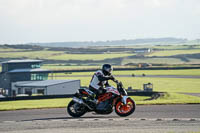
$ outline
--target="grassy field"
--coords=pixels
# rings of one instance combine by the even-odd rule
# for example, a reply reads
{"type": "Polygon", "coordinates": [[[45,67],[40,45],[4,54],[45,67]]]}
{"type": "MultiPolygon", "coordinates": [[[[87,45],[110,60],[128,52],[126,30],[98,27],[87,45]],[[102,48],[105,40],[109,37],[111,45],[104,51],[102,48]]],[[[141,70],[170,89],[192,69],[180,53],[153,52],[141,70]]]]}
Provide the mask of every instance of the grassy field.
{"type": "MultiPolygon", "coordinates": [[[[150,83],[149,82],[153,84],[154,91],[169,92],[175,92],[200,93],[200,88],[199,90],[200,83],[200,79],[191,79],[173,78],[150,78],[144,77],[140,78],[134,77],[117,77],[117,79],[123,83],[125,88],[127,88],[131,86],[134,89],[143,89],[143,84],[148,83],[150,83]]],[[[81,80],[81,85],[84,86],[88,86],[91,79],[91,77],[58,77],[54,79],[72,79],[77,80],[77,79],[81,80]]],[[[111,80],[110,82],[112,82],[111,80]]]]}
{"type": "MultiPolygon", "coordinates": [[[[132,57],[130,57],[134,55],[141,56],[141,53],[131,53],[135,51],[134,50],[130,51],[126,51],[127,49],[124,51],[107,53],[97,54],[83,54],[69,54],[65,52],[68,52],[61,49],[61,51],[57,51],[49,50],[46,47],[44,50],[36,51],[31,51],[31,49],[26,50],[22,49],[6,48],[0,48],[0,58],[8,59],[8,60],[13,58],[24,59],[39,59],[46,60],[59,61],[61,62],[66,61],[70,62],[72,60],[78,60],[82,61],[87,60],[87,63],[80,62],[82,63],[80,64],[87,65],[93,65],[98,64],[98,61],[102,61],[106,59],[112,59],[113,63],[117,60],[114,58],[123,58],[122,62],[118,60],[118,65],[122,65],[130,63],[141,63],[162,64],[200,64],[200,60],[196,58],[187,58],[184,60],[181,58],[173,58],[168,56],[170,56],[183,54],[185,55],[190,54],[199,54],[200,52],[200,45],[196,45],[192,46],[188,45],[164,45],[160,46],[156,45],[134,45],[132,46],[123,46],[101,47],[97,49],[99,49],[114,48],[112,49],[123,48],[137,48],[135,49],[142,48],[140,49],[147,48],[152,48],[154,52],[150,53],[142,53],[142,58],[132,57]],[[146,57],[151,57],[153,56],[157,56],[156,58],[148,58],[146,57]],[[161,57],[162,55],[162,58],[157,58],[157,57],[161,57]],[[22,51],[26,51],[27,52],[22,52],[22,51]],[[95,63],[93,62],[96,61],[95,63]]],[[[184,56],[182,57],[185,58],[184,56]]]]}
{"type": "Polygon", "coordinates": [[[59,108],[60,107],[64,107],[68,104],[71,99],[67,98],[63,99],[65,98],[62,98],[58,99],[51,99],[35,100],[26,100],[12,101],[0,102],[0,110],[11,110],[28,109],[45,108],[50,108],[55,107],[59,108]]]}
{"type": "Polygon", "coordinates": [[[171,50],[175,50],[174,49],[178,50],[189,49],[194,48],[198,48],[198,47],[187,45],[158,45],[156,46],[152,46],[152,48],[157,49],[171,50]]]}
{"type": "Polygon", "coordinates": [[[45,51],[38,51],[20,52],[15,51],[11,52],[0,52],[0,57],[3,58],[25,58],[38,59],[42,59],[59,60],[100,60],[116,58],[122,57],[126,57],[135,55],[136,54],[120,53],[100,54],[65,54],[64,51],[47,51],[43,50],[45,51]]]}
{"type": "Polygon", "coordinates": [[[62,54],[54,56],[49,57],[46,59],[59,60],[99,60],[110,59],[114,58],[125,57],[135,55],[133,54],[120,53],[116,54],[62,54]]]}
{"type": "Polygon", "coordinates": [[[117,78],[124,83],[125,87],[131,86],[136,89],[143,89],[143,84],[145,83],[149,83],[149,82],[153,84],[153,87],[154,91],[167,92],[177,92],[194,93],[200,93],[200,88],[199,90],[200,83],[200,79],[192,79],[170,78],[117,78]]]}
{"type": "Polygon", "coordinates": [[[146,74],[147,75],[187,75],[200,76],[200,69],[186,69],[182,70],[145,70],[129,71],[113,71],[113,74],[116,75],[129,75],[133,74],[138,75],[146,74]]]}
{"type": "MultiPolygon", "coordinates": [[[[115,77],[119,80],[122,81],[126,89],[127,88],[130,86],[135,89],[143,89],[143,84],[148,83],[153,83],[154,87],[154,91],[169,92],[175,92],[200,93],[200,87],[199,89],[200,83],[200,79],[182,78],[158,78],[138,77],[115,77]]],[[[187,70],[151,70],[131,71],[115,71],[114,70],[113,75],[117,76],[118,75],[132,75],[130,74],[140,75],[144,74],[149,75],[187,75],[200,76],[200,69],[191,69],[187,70]]],[[[81,81],[81,85],[84,86],[88,86],[92,76],[94,72],[86,72],[88,73],[82,72],[84,73],[61,74],[57,74],[53,76],[62,76],[66,75],[69,77],[54,77],[54,79],[80,79],[81,81]],[[73,77],[73,75],[91,75],[88,77],[73,77]]]]}
{"type": "Polygon", "coordinates": [[[150,100],[138,101],[135,103],[140,104],[146,104],[144,105],[151,104],[199,104],[200,102],[200,97],[197,97],[183,94],[173,93],[167,93],[167,94],[163,96],[165,97],[161,97],[155,100],[150,100]]]}
{"type": "Polygon", "coordinates": [[[150,56],[170,56],[182,54],[193,54],[200,53],[200,49],[195,49],[191,50],[170,50],[160,51],[152,52],[154,53],[147,55],[150,56]]]}
{"type": "MultiPolygon", "coordinates": [[[[148,58],[138,59],[136,58],[132,59],[134,58],[128,59],[130,58],[127,58],[123,59],[123,60],[121,64],[124,65],[130,63],[146,63],[155,64],[153,63],[160,64],[186,64],[185,62],[180,59],[176,58],[148,58]]],[[[190,63],[192,62],[187,62],[190,63]]]]}
{"type": "Polygon", "coordinates": [[[155,43],[151,44],[147,43],[148,44],[133,45],[119,46],[115,46],[115,48],[136,48],[134,49],[141,48],[150,48],[155,49],[170,50],[176,50],[191,49],[199,49],[200,47],[200,45],[199,44],[195,45],[197,44],[193,45],[180,44],[168,45],[159,45],[158,43],[158,45],[155,43]]]}
{"type": "MultiPolygon", "coordinates": [[[[155,63],[176,65],[179,64],[183,65],[188,64],[200,64],[200,59],[196,58],[187,58],[186,61],[181,58],[170,58],[169,56],[184,54],[200,54],[200,45],[195,46],[183,45],[158,46],[154,45],[139,45],[137,46],[124,46],[126,47],[119,46],[119,48],[142,48],[163,49],[160,51],[155,51],[149,55],[147,54],[142,55],[138,54],[137,56],[141,56],[141,58],[137,58],[134,53],[127,53],[126,51],[122,51],[122,53],[116,53],[94,54],[66,54],[65,51],[49,51],[46,49],[42,51],[35,51],[19,52],[25,49],[1,48],[0,51],[0,58],[7,59],[13,58],[24,59],[43,59],[54,60],[59,60],[62,62],[55,62],[58,64],[50,65],[45,65],[41,68],[50,69],[78,69],[97,68],[101,68],[100,65],[96,66],[94,62],[80,64],[84,66],[77,66],[77,64],[69,63],[67,61],[66,65],[63,61],[76,60],[85,61],[91,60],[99,62],[100,60],[111,59],[116,58],[125,57],[118,65],[122,65],[130,63],[155,63]],[[151,57],[153,56],[157,56],[160,58],[145,58],[147,57],[151,57]],[[64,65],[60,64],[58,63],[63,63],[64,65]],[[94,65],[87,65],[92,64],[94,65]]],[[[182,94],[183,93],[200,93],[200,79],[182,78],[164,78],[132,77],[117,77],[117,79],[123,82],[125,88],[131,87],[134,89],[143,89],[143,84],[148,83],[152,83],[154,91],[167,92],[167,95],[158,99],[149,101],[150,100],[145,100],[151,97],[133,97],[136,101],[137,104],[171,104],[200,103],[200,98],[198,97],[182,94]]],[[[65,107],[70,99],[49,99],[47,100],[34,100],[16,101],[0,102],[0,110],[8,110],[40,108],[65,107]]],[[[200,76],[200,69],[195,69],[193,70],[152,70],[130,71],[114,71],[113,74],[117,76],[118,75],[133,75],[131,74],[140,75],[144,74],[149,75],[187,75],[200,76]]],[[[79,73],[65,74],[67,73],[59,74],[54,75],[69,76],[67,77],[56,77],[53,79],[77,79],[81,80],[81,86],[88,86],[91,79],[91,77],[94,72],[89,72],[85,73],[79,73]],[[77,76],[79,75],[91,75],[85,77],[77,76]],[[71,77],[75,75],[78,77],[71,77]]],[[[114,83],[111,84],[114,85],[114,83]]]]}
{"type": "Polygon", "coordinates": [[[48,57],[55,56],[60,54],[64,54],[63,53],[62,51],[30,51],[26,52],[10,52],[0,53],[0,57],[3,58],[24,58],[37,59],[35,58],[40,59],[46,59],[48,57]]]}
{"type": "Polygon", "coordinates": [[[8,48],[0,48],[0,52],[9,52],[20,51],[24,49],[20,49],[8,48]]]}
{"type": "MultiPolygon", "coordinates": [[[[144,74],[149,75],[185,75],[196,76],[200,76],[200,69],[183,69],[185,70],[181,69],[183,70],[138,70],[132,71],[134,70],[126,71],[115,71],[114,69],[113,74],[114,76],[121,75],[133,75],[131,74],[140,75],[144,74]]],[[[63,75],[67,76],[80,75],[91,75],[91,76],[95,73],[93,72],[75,72],[70,74],[66,73],[65,75],[65,73],[61,73],[55,74],[55,76],[58,75],[63,76],[63,75]]],[[[94,68],[98,68],[100,69],[99,65],[94,68]]],[[[74,67],[77,68],[82,68],[82,67],[74,67]]],[[[90,66],[90,68],[93,68],[93,66],[90,66]]],[[[49,67],[45,67],[43,68],[47,68],[49,67]]],[[[54,69],[58,69],[57,67],[54,69]]],[[[62,68],[65,69],[65,67],[62,68]]],[[[83,69],[84,68],[86,67],[83,67],[83,69]]]]}
{"type": "Polygon", "coordinates": [[[54,66],[56,65],[44,65],[41,67],[45,69],[56,70],[63,70],[64,68],[64,70],[79,69],[88,69],[92,68],[99,69],[102,67],[100,66],[71,66],[73,65],[69,66],[61,65],[57,64],[59,65],[54,66]]]}

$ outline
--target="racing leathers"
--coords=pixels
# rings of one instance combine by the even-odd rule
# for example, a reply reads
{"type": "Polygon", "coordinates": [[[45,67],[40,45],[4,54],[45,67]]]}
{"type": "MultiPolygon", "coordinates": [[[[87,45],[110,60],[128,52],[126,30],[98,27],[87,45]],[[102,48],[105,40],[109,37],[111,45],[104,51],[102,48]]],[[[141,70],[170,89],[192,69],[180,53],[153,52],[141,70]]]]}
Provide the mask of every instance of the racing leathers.
{"type": "Polygon", "coordinates": [[[108,75],[110,76],[104,74],[101,70],[97,70],[99,71],[95,72],[91,80],[89,87],[90,90],[96,94],[96,95],[95,99],[97,99],[99,94],[102,94],[106,92],[106,89],[105,91],[104,87],[109,86],[108,81],[109,80],[114,80],[114,77],[112,75],[108,75]]]}

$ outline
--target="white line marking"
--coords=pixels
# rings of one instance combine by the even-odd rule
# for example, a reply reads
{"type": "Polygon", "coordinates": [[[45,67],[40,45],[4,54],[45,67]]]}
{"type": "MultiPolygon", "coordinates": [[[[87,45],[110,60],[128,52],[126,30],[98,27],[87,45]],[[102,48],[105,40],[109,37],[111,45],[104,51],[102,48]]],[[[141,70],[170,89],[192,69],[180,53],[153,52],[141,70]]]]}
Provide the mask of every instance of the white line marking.
{"type": "Polygon", "coordinates": [[[200,118],[81,118],[77,119],[54,119],[44,120],[40,120],[24,121],[2,121],[6,123],[22,122],[43,122],[41,121],[45,122],[46,121],[54,122],[58,121],[56,122],[63,121],[63,122],[70,121],[68,122],[73,121],[71,122],[76,121],[80,122],[95,121],[200,121],[200,118]]]}

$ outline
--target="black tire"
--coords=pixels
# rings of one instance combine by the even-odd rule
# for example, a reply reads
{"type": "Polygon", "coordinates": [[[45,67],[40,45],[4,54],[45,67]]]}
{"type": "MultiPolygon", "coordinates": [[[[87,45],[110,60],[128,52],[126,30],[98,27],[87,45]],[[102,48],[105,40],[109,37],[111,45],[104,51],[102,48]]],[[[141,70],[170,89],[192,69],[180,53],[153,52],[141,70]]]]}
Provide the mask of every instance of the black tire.
{"type": "Polygon", "coordinates": [[[83,105],[80,104],[73,101],[72,101],[68,104],[67,109],[67,111],[70,116],[74,117],[78,118],[76,117],[81,117],[83,115],[87,112],[87,108],[83,105]],[[75,109],[74,106],[78,106],[78,109],[80,110],[75,109]]]}
{"type": "Polygon", "coordinates": [[[131,110],[126,113],[124,113],[120,112],[118,108],[119,108],[120,105],[124,106],[122,105],[123,103],[121,101],[121,99],[117,100],[116,104],[115,105],[115,111],[119,116],[124,117],[131,115],[135,110],[136,109],[136,105],[134,101],[134,100],[129,97],[128,99],[127,97],[127,101],[131,102],[132,104],[131,110]]]}

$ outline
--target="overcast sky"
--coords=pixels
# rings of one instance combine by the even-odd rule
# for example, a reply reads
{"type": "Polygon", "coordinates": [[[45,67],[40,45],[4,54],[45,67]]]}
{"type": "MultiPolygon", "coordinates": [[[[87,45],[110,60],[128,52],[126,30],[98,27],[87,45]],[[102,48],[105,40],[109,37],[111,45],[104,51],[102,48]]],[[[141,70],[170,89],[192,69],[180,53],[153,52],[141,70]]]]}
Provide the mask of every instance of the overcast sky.
{"type": "Polygon", "coordinates": [[[193,39],[200,38],[200,0],[0,0],[0,44],[14,44],[19,43],[42,42],[53,42],[76,41],[95,41],[118,40],[125,39],[148,38],[173,37],[193,39]]]}

